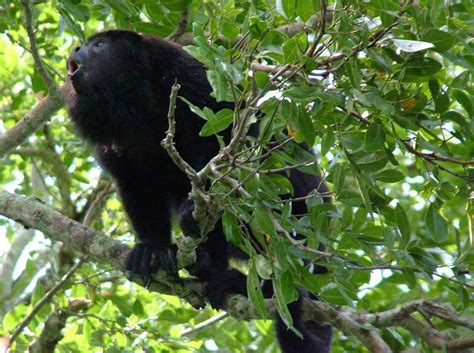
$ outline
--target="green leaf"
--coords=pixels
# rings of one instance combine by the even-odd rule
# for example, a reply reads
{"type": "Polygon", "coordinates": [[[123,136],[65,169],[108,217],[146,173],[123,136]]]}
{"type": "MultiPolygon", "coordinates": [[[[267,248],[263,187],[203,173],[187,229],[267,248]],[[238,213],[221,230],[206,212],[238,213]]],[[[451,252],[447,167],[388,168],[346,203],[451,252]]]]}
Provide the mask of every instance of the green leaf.
{"type": "Polygon", "coordinates": [[[310,272],[304,267],[301,266],[298,270],[300,277],[298,284],[316,294],[321,292],[322,287],[330,283],[331,277],[327,274],[318,274],[316,275],[310,272]]]}
{"type": "Polygon", "coordinates": [[[363,147],[363,141],[360,135],[353,133],[344,133],[340,135],[340,141],[344,147],[355,152],[363,147]]]}
{"type": "Polygon", "coordinates": [[[145,311],[142,302],[138,299],[137,298],[134,302],[132,307],[133,313],[139,316],[141,316],[145,315],[145,311]]]}
{"type": "Polygon", "coordinates": [[[270,216],[270,210],[267,209],[262,202],[256,201],[254,213],[254,219],[256,224],[261,231],[265,234],[271,236],[275,235],[275,231],[274,226],[272,220],[270,216]]]}
{"type": "Polygon", "coordinates": [[[287,40],[283,46],[284,62],[286,63],[290,63],[297,62],[300,57],[300,53],[301,51],[298,46],[298,41],[297,37],[294,37],[288,40],[287,40]]]}
{"type": "Polygon", "coordinates": [[[445,241],[447,237],[447,223],[445,219],[440,215],[434,205],[435,204],[430,204],[425,215],[425,224],[427,228],[429,235],[433,241],[437,243],[441,243],[445,241]]]}
{"type": "Polygon", "coordinates": [[[455,98],[472,118],[473,114],[474,115],[472,103],[470,98],[464,91],[457,89],[452,89],[452,93],[455,98]]]}
{"type": "Polygon", "coordinates": [[[325,131],[323,131],[324,135],[322,136],[321,149],[321,156],[325,156],[329,151],[331,147],[335,142],[335,138],[333,129],[329,128],[330,129],[325,129],[325,131]]]}
{"type": "Polygon", "coordinates": [[[240,32],[240,31],[239,27],[234,24],[230,22],[224,22],[222,25],[221,29],[221,33],[230,40],[232,41],[237,37],[240,32]]]}
{"type": "Polygon", "coordinates": [[[61,4],[63,5],[65,9],[72,17],[78,21],[83,22],[88,20],[90,16],[90,12],[88,8],[86,6],[79,4],[72,2],[74,1],[68,0],[61,0],[61,4]]]}
{"type": "Polygon", "coordinates": [[[387,156],[385,152],[375,152],[367,153],[363,152],[356,155],[357,159],[356,158],[356,163],[359,168],[367,172],[375,172],[385,167],[388,161],[387,156]]]}
{"type": "Polygon", "coordinates": [[[397,12],[385,10],[382,9],[380,16],[381,21],[384,27],[387,27],[391,25],[398,16],[397,12]]]}
{"type": "Polygon", "coordinates": [[[431,78],[428,84],[429,84],[429,88],[433,99],[436,99],[440,92],[440,85],[437,79],[433,78],[432,80],[431,78]]]}
{"type": "Polygon", "coordinates": [[[458,112],[453,110],[452,110],[442,114],[440,118],[443,121],[448,120],[456,123],[463,127],[468,128],[469,128],[469,126],[464,116],[458,112]]]}
{"type": "Polygon", "coordinates": [[[417,57],[410,60],[406,62],[405,68],[405,72],[408,77],[412,77],[416,78],[422,76],[430,76],[436,73],[442,69],[442,65],[436,60],[432,58],[423,57],[421,58],[417,57]]]}
{"type": "Polygon", "coordinates": [[[192,0],[161,0],[161,3],[168,9],[173,12],[177,12],[182,11],[188,7],[192,2],[192,0]]]}
{"type": "Polygon", "coordinates": [[[127,1],[123,0],[106,0],[106,3],[119,14],[125,18],[125,19],[129,19],[134,12],[135,12],[133,8],[127,1]]]}
{"type": "Polygon", "coordinates": [[[233,111],[226,108],[222,110],[215,114],[213,114],[206,106],[204,109],[208,118],[206,123],[200,132],[200,136],[204,137],[213,135],[218,133],[224,130],[232,124],[233,120],[233,111]]]}
{"type": "Polygon", "coordinates": [[[345,62],[345,71],[348,76],[352,86],[355,88],[359,88],[361,83],[361,77],[359,69],[357,64],[357,60],[355,59],[351,59],[345,62]]]}
{"type": "Polygon", "coordinates": [[[406,268],[402,269],[402,271],[406,284],[411,288],[415,288],[417,283],[415,274],[413,270],[406,268]]]}
{"type": "Polygon", "coordinates": [[[453,46],[456,41],[456,37],[452,34],[448,32],[435,29],[429,29],[424,36],[423,40],[434,44],[435,50],[439,52],[445,52],[453,46]]]}
{"type": "Polygon", "coordinates": [[[378,172],[375,176],[376,180],[387,183],[395,183],[400,181],[404,179],[405,177],[399,170],[393,169],[389,169],[378,172]]]}
{"type": "Polygon", "coordinates": [[[366,209],[371,215],[373,214],[373,210],[370,198],[368,191],[368,188],[366,184],[365,179],[359,171],[354,162],[351,158],[350,160],[350,164],[352,172],[352,174],[355,178],[357,185],[357,187],[359,191],[362,198],[362,200],[366,209]]]}
{"type": "Polygon", "coordinates": [[[207,77],[213,89],[215,97],[218,102],[225,101],[232,102],[234,98],[233,97],[231,87],[230,87],[228,78],[224,76],[221,72],[214,70],[207,70],[207,77]]]}
{"type": "Polygon", "coordinates": [[[405,211],[400,204],[401,203],[398,203],[395,209],[395,221],[398,227],[402,239],[400,242],[400,248],[402,249],[406,248],[410,240],[411,233],[409,221],[405,211]]]}
{"type": "Polygon", "coordinates": [[[224,233],[227,239],[235,244],[240,244],[242,239],[242,231],[239,225],[237,217],[230,212],[226,210],[222,217],[222,225],[224,233]]]}
{"type": "Polygon", "coordinates": [[[334,190],[336,195],[340,194],[343,189],[344,189],[345,173],[344,167],[340,164],[337,164],[334,169],[334,175],[333,180],[334,190]]]}
{"type": "Polygon", "coordinates": [[[272,266],[271,265],[269,261],[262,255],[258,254],[255,258],[256,269],[259,276],[265,280],[269,280],[273,272],[272,266]]]}
{"type": "Polygon", "coordinates": [[[287,18],[292,18],[294,14],[296,5],[296,0],[276,0],[276,9],[278,13],[287,18]]]}
{"type": "Polygon", "coordinates": [[[435,111],[438,113],[442,113],[449,109],[450,104],[450,100],[448,94],[444,93],[440,94],[435,98],[435,111]]]}
{"type": "Polygon", "coordinates": [[[260,281],[256,269],[255,262],[252,260],[250,260],[249,265],[249,269],[247,277],[247,288],[248,296],[255,308],[260,317],[264,319],[268,317],[268,312],[265,303],[262,290],[260,285],[260,281]]]}
{"type": "Polygon", "coordinates": [[[298,294],[294,287],[293,280],[290,272],[289,271],[285,271],[281,273],[280,272],[279,279],[275,282],[277,283],[280,290],[281,290],[281,294],[285,303],[290,303],[298,299],[298,294]]]}
{"type": "Polygon", "coordinates": [[[298,124],[304,139],[305,139],[306,143],[311,147],[314,145],[316,134],[310,115],[303,110],[301,108],[298,112],[298,124]]]}
{"type": "Polygon", "coordinates": [[[300,17],[303,21],[307,21],[315,12],[312,1],[308,0],[297,0],[296,9],[296,15],[300,17]]]}
{"type": "Polygon", "coordinates": [[[362,208],[358,208],[354,215],[353,219],[352,228],[355,230],[360,229],[365,223],[367,219],[367,213],[366,209],[362,208]]]}
{"type": "Polygon", "coordinates": [[[304,100],[313,100],[317,98],[318,96],[318,91],[315,87],[301,86],[295,86],[285,91],[284,90],[283,95],[290,98],[304,100]]]}
{"type": "Polygon", "coordinates": [[[280,281],[280,277],[272,281],[276,300],[276,304],[277,310],[281,318],[288,328],[291,328],[293,325],[293,320],[287,306],[287,302],[285,299],[284,290],[280,281]]]}
{"type": "Polygon", "coordinates": [[[255,16],[251,16],[249,19],[249,30],[252,35],[252,37],[256,39],[261,39],[263,36],[265,32],[266,34],[269,28],[269,27],[267,22],[260,19],[259,17],[255,16]]]}
{"type": "Polygon", "coordinates": [[[383,147],[385,140],[385,133],[383,128],[379,123],[374,123],[369,125],[365,136],[364,145],[364,149],[368,152],[375,152],[379,150],[383,147]]]}

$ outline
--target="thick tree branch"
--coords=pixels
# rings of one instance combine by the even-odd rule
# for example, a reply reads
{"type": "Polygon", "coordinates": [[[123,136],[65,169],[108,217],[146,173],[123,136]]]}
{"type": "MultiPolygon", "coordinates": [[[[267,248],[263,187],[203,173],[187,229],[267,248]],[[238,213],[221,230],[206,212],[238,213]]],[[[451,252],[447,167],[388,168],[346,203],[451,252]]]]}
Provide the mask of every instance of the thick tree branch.
{"type": "MultiPolygon", "coordinates": [[[[22,224],[26,227],[39,230],[53,240],[60,241],[77,251],[87,255],[91,260],[108,263],[114,268],[125,273],[124,260],[130,249],[126,246],[101,232],[95,231],[67,217],[45,205],[35,198],[18,196],[4,191],[0,191],[0,214],[22,224]]],[[[204,305],[202,293],[203,285],[195,280],[171,278],[161,273],[149,285],[150,290],[166,294],[176,295],[186,299],[193,305],[198,307],[204,305]]],[[[127,273],[128,279],[143,286],[147,285],[142,278],[127,273]]]]}
{"type": "MultiPolygon", "coordinates": [[[[474,340],[470,338],[450,341],[444,339],[444,335],[427,325],[413,318],[409,313],[420,310],[452,322],[472,329],[473,324],[467,319],[456,317],[452,311],[437,304],[425,301],[417,301],[405,304],[401,308],[373,314],[361,314],[346,308],[336,309],[327,303],[306,299],[303,302],[305,318],[323,324],[329,324],[349,335],[355,336],[372,352],[390,352],[389,348],[379,335],[377,330],[381,327],[409,327],[411,331],[419,334],[421,338],[434,346],[444,344],[453,351],[459,347],[467,348],[473,346],[474,340]]],[[[12,194],[4,191],[0,191],[0,214],[17,221],[25,226],[40,230],[53,240],[61,241],[75,249],[87,255],[91,260],[105,262],[120,271],[125,272],[124,259],[129,250],[128,247],[100,232],[95,231],[63,215],[40,202],[35,198],[28,198],[12,194]]],[[[179,296],[187,300],[196,307],[204,305],[203,296],[204,285],[192,279],[171,278],[159,273],[148,289],[152,291],[179,296]]],[[[232,316],[241,319],[248,319],[259,318],[254,307],[248,299],[239,295],[229,297],[226,301],[225,308],[232,316]]],[[[265,300],[270,313],[275,313],[273,299],[265,300]]],[[[145,282],[140,278],[134,277],[128,279],[143,286],[145,282]]]]}
{"type": "Polygon", "coordinates": [[[0,158],[6,155],[9,151],[22,143],[48,120],[64,105],[64,100],[63,96],[67,88],[67,84],[60,87],[61,95],[51,95],[43,99],[14,126],[0,136],[0,158]]]}

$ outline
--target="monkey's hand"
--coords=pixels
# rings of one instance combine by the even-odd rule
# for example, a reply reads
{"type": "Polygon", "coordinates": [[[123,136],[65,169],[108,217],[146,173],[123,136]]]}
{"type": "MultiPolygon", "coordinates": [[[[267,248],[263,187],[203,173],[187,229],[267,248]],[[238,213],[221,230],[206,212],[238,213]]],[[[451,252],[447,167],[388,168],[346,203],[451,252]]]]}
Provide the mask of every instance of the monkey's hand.
{"type": "Polygon", "coordinates": [[[168,273],[176,274],[177,270],[177,263],[176,259],[177,249],[175,246],[169,246],[164,248],[161,244],[138,242],[128,254],[125,263],[125,269],[135,275],[140,275],[145,281],[150,280],[152,276],[160,270],[162,270],[168,273]]]}

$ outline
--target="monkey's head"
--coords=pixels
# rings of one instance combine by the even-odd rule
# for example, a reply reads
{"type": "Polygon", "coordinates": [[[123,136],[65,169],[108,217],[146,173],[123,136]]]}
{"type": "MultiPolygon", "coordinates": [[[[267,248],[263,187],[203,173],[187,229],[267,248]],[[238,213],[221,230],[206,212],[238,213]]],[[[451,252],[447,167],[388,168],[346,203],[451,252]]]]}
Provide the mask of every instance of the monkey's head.
{"type": "Polygon", "coordinates": [[[93,35],[86,43],[81,46],[76,47],[71,53],[67,62],[67,69],[68,79],[70,80],[75,91],[79,95],[98,95],[121,92],[142,80],[146,75],[147,59],[144,55],[143,44],[143,38],[138,34],[133,32],[122,30],[111,30],[93,35]]]}

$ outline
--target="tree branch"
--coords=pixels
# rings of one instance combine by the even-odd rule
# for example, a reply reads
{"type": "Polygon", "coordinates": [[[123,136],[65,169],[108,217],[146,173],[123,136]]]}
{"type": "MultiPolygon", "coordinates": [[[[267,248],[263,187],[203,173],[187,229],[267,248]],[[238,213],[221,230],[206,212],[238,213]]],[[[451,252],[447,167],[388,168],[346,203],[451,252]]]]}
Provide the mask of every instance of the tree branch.
{"type": "Polygon", "coordinates": [[[66,84],[60,87],[61,94],[57,95],[50,95],[41,101],[14,126],[0,136],[0,158],[6,155],[9,151],[22,143],[32,134],[44,124],[55,113],[64,105],[64,94],[68,88],[66,84]]]}
{"type": "Polygon", "coordinates": [[[48,94],[53,97],[60,95],[60,93],[56,84],[49,74],[44,65],[38,52],[37,43],[33,27],[33,22],[31,10],[31,4],[30,0],[20,0],[24,8],[25,22],[25,26],[28,34],[31,50],[32,55],[36,66],[45,83],[48,88],[48,94]]]}
{"type": "Polygon", "coordinates": [[[181,17],[178,23],[177,27],[173,33],[166,38],[169,40],[175,42],[179,42],[180,38],[184,35],[189,22],[189,10],[190,9],[186,8],[181,12],[181,17]]]}
{"type": "Polygon", "coordinates": [[[88,308],[90,304],[88,300],[76,299],[69,302],[69,306],[68,310],[58,309],[49,314],[44,323],[44,327],[39,336],[29,347],[29,353],[54,353],[56,347],[58,343],[64,336],[61,330],[65,328],[67,319],[72,315],[88,308]]]}
{"type": "Polygon", "coordinates": [[[15,330],[10,337],[10,346],[18,336],[34,317],[39,310],[47,303],[49,302],[54,295],[61,287],[76,271],[84,262],[85,258],[82,258],[68,271],[58,283],[54,286],[37,302],[29,314],[22,321],[15,329],[15,330]]]}
{"type": "MultiPolygon", "coordinates": [[[[99,262],[105,262],[121,272],[126,272],[124,265],[126,256],[130,249],[126,246],[101,232],[95,231],[63,215],[57,211],[45,205],[33,197],[24,197],[9,193],[5,191],[0,191],[0,214],[22,224],[26,227],[39,230],[53,240],[60,241],[78,251],[88,255],[90,259],[99,262]]],[[[204,306],[203,294],[203,285],[197,281],[189,279],[182,279],[172,278],[160,272],[148,286],[149,290],[167,294],[176,295],[189,301],[193,306],[200,307],[204,306]]],[[[126,273],[128,279],[143,286],[147,284],[141,277],[126,273]]]]}
{"type": "MultiPolygon", "coordinates": [[[[434,303],[422,300],[405,304],[400,308],[372,314],[359,313],[347,308],[335,308],[326,303],[306,298],[303,301],[304,318],[322,324],[329,324],[349,335],[355,336],[372,352],[380,352],[387,353],[391,351],[381,338],[377,330],[384,327],[407,327],[429,343],[435,345],[444,344],[453,351],[459,347],[466,348],[474,346],[474,339],[470,338],[459,340],[448,340],[438,341],[445,337],[429,326],[415,319],[408,314],[418,310],[422,310],[452,322],[472,329],[473,324],[469,320],[457,317],[452,311],[434,303]]],[[[108,263],[117,270],[124,272],[124,260],[129,250],[128,247],[100,232],[95,231],[63,215],[40,202],[36,198],[19,196],[0,190],[0,214],[14,220],[28,227],[40,230],[53,240],[60,241],[85,254],[92,260],[108,263]]],[[[159,273],[150,284],[149,290],[167,294],[176,295],[187,300],[195,307],[204,307],[204,284],[192,279],[180,279],[176,277],[170,277],[159,273]]],[[[240,295],[234,295],[226,299],[224,308],[231,315],[239,319],[253,319],[259,317],[249,299],[240,295]]],[[[273,300],[267,299],[266,304],[270,313],[275,313],[273,300]]],[[[143,286],[145,281],[136,276],[129,276],[130,280],[143,286]]]]}
{"type": "Polygon", "coordinates": [[[400,140],[409,152],[421,158],[431,162],[431,161],[435,160],[444,162],[448,162],[461,165],[461,166],[465,166],[474,165],[474,160],[461,160],[450,157],[442,156],[437,154],[433,152],[429,152],[429,153],[417,151],[415,147],[411,146],[409,142],[401,140],[400,140]]]}
{"type": "Polygon", "coordinates": [[[37,157],[43,160],[47,166],[51,168],[52,173],[56,177],[59,193],[61,197],[61,209],[68,217],[74,217],[76,212],[71,200],[70,196],[69,173],[65,164],[57,153],[52,149],[19,148],[13,152],[25,157],[37,157]]]}

